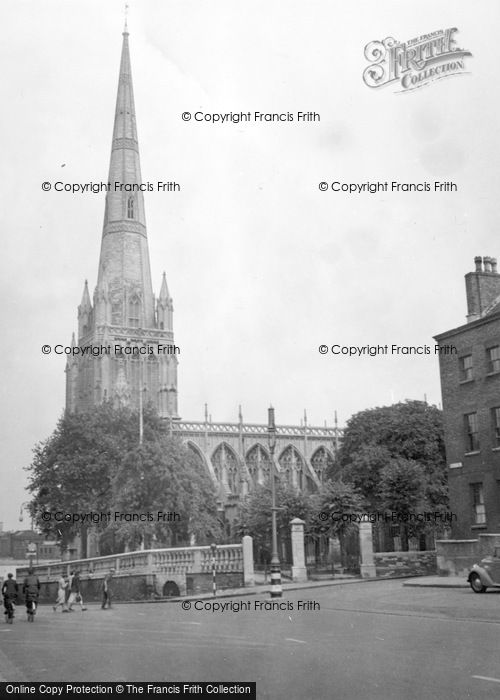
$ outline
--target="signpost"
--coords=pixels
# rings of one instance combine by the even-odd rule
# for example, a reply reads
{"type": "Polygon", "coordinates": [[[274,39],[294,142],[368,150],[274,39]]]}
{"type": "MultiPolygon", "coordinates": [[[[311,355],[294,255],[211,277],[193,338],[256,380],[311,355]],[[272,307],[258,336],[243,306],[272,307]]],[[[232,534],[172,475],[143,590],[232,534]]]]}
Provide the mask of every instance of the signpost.
{"type": "Polygon", "coordinates": [[[270,472],[272,503],[272,553],[270,569],[271,575],[271,589],[270,593],[272,598],[282,596],[281,569],[278,552],[277,537],[277,512],[279,509],[276,505],[276,493],[275,476],[274,455],[276,444],[276,429],[274,411],[274,407],[268,408],[268,437],[270,456],[270,472]]]}
{"type": "Polygon", "coordinates": [[[32,542],[30,542],[29,544],[28,542],[26,556],[29,561],[29,567],[30,569],[33,565],[33,559],[35,555],[37,552],[37,544],[32,542]]]}

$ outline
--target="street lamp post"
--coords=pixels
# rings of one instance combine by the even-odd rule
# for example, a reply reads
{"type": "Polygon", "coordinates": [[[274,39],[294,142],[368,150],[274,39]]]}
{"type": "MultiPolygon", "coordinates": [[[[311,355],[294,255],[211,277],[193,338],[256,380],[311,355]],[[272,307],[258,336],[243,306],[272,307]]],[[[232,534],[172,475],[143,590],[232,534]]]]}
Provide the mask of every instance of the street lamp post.
{"type": "Polygon", "coordinates": [[[21,504],[19,518],[19,522],[23,522],[24,518],[23,511],[25,510],[29,513],[30,517],[30,528],[32,532],[34,523],[32,514],[29,510],[29,505],[31,505],[27,502],[25,502],[21,504]]]}
{"type": "Polygon", "coordinates": [[[143,445],[143,393],[145,389],[144,385],[144,381],[143,362],[142,355],[139,358],[139,445],[143,445]]]}
{"type": "Polygon", "coordinates": [[[224,504],[222,500],[217,500],[217,507],[218,521],[220,526],[221,532],[221,544],[226,543],[226,536],[225,515],[225,511],[224,504]]]}
{"type": "Polygon", "coordinates": [[[211,552],[212,574],[212,589],[213,597],[216,597],[217,592],[216,579],[216,564],[217,546],[214,542],[210,546],[211,552]]]}
{"type": "Polygon", "coordinates": [[[274,407],[268,408],[268,437],[270,456],[270,473],[272,501],[272,545],[271,568],[271,597],[282,597],[281,572],[277,541],[277,518],[276,514],[278,509],[276,505],[275,480],[274,455],[276,444],[276,430],[274,412],[274,407]]]}

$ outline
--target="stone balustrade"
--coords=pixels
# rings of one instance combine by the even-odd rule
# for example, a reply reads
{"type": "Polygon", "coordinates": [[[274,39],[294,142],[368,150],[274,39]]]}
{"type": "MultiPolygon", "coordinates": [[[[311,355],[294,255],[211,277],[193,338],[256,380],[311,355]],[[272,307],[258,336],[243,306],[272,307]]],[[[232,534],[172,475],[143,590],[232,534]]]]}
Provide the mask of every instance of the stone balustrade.
{"type": "MultiPolygon", "coordinates": [[[[196,546],[192,547],[167,548],[137,551],[107,556],[38,565],[32,566],[42,582],[56,581],[63,573],[68,574],[75,569],[79,569],[81,579],[102,578],[113,568],[115,576],[119,576],[143,573],[147,574],[180,575],[195,573],[206,573],[212,571],[212,552],[210,546],[196,546]]],[[[215,560],[216,572],[243,572],[243,550],[241,544],[217,545],[215,560]]],[[[28,567],[17,568],[17,578],[21,580],[26,575],[28,567]]]]}

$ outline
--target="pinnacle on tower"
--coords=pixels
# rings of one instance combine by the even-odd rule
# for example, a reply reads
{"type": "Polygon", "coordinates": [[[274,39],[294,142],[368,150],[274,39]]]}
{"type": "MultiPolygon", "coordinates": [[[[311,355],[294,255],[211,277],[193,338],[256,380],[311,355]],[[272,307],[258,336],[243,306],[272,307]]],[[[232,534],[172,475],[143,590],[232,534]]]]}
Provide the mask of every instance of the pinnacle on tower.
{"type": "Polygon", "coordinates": [[[166,279],[166,274],[164,271],[162,277],[162,282],[159,296],[158,300],[163,302],[167,302],[171,300],[166,279]]]}
{"type": "Polygon", "coordinates": [[[79,308],[82,311],[87,310],[92,308],[88,287],[88,282],[89,281],[85,280],[83,293],[82,294],[82,299],[79,308]]]}
{"type": "Polygon", "coordinates": [[[162,282],[160,292],[157,303],[157,318],[158,328],[171,331],[173,330],[173,302],[170,296],[166,279],[166,274],[163,272],[162,282]]]}
{"type": "Polygon", "coordinates": [[[91,329],[92,321],[92,306],[89,293],[87,280],[85,280],[81,303],[78,308],[78,334],[79,338],[86,336],[91,329]]]}
{"type": "MultiPolygon", "coordinates": [[[[66,364],[67,369],[69,365],[75,365],[77,361],[74,354],[72,353],[72,354],[67,356],[66,363],[66,364]]],[[[76,341],[75,334],[73,331],[72,335],[70,348],[71,347],[72,349],[76,347],[76,341]]]]}

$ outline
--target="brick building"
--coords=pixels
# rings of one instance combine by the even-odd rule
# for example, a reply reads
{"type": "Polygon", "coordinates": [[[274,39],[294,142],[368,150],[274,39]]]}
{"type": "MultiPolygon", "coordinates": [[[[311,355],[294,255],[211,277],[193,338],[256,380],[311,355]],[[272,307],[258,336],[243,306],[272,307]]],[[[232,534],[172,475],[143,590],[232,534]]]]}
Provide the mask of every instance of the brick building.
{"type": "Polygon", "coordinates": [[[27,558],[28,545],[33,544],[37,546],[34,550],[34,556],[36,560],[44,560],[48,559],[57,560],[60,556],[60,549],[57,543],[44,540],[44,536],[32,530],[20,530],[22,531],[0,532],[0,559],[8,559],[23,560],[27,558]]]}
{"type": "MultiPolygon", "coordinates": [[[[173,328],[173,304],[164,273],[158,297],[153,294],[141,172],[129,49],[128,32],[124,30],[111,152],[97,280],[92,299],[86,281],[78,311],[78,339],[73,335],[72,346],[98,348],[96,354],[69,356],[66,369],[66,410],[73,412],[88,410],[105,400],[138,408],[143,402],[152,402],[170,432],[180,436],[212,479],[220,496],[221,507],[233,512],[240,497],[268,478],[270,461],[266,425],[244,423],[241,410],[235,422],[213,422],[205,407],[205,421],[182,421],[178,412],[177,356],[173,328]],[[117,345],[127,349],[118,355],[114,349],[117,345]],[[134,352],[140,347],[149,349],[141,354],[134,352]]],[[[277,426],[276,466],[283,479],[298,489],[314,491],[320,486],[327,468],[332,464],[340,433],[337,425],[309,426],[305,413],[301,425],[277,426]]]]}
{"type": "Polygon", "coordinates": [[[474,538],[483,533],[500,533],[500,275],[497,271],[497,260],[489,257],[475,257],[475,271],[465,275],[467,306],[467,324],[435,336],[440,348],[440,366],[446,450],[449,469],[450,509],[458,517],[452,525],[452,537],[458,539],[474,538]]]}

